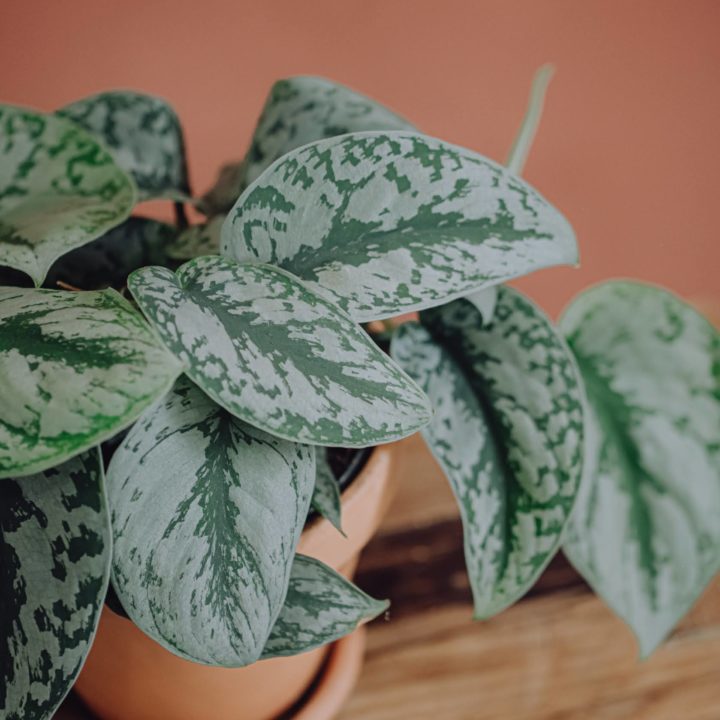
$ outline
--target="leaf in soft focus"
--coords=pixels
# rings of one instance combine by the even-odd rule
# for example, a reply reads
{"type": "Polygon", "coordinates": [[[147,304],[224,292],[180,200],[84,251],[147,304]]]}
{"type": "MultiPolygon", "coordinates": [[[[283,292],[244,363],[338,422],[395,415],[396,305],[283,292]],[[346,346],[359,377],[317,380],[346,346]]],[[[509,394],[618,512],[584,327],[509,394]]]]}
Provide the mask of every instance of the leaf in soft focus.
{"type": "Polygon", "coordinates": [[[353,132],[380,130],[414,130],[413,125],[381,104],[345,86],[320,77],[298,76],[277,81],[272,87],[253,135],[249,150],[242,161],[223,166],[215,185],[197,203],[200,210],[210,216],[228,212],[244,189],[278,158],[303,145],[322,139],[353,132]]]}
{"type": "Polygon", "coordinates": [[[26,273],[39,287],[52,263],[62,255],[100,236],[126,219],[136,202],[136,190],[132,181],[94,138],[68,120],[9,105],[0,105],[0,266],[7,266],[26,273]]]}
{"type": "Polygon", "coordinates": [[[576,298],[559,323],[575,355],[587,389],[592,442],[587,472],[564,546],[566,554],[585,579],[636,634],[643,657],[649,655],[687,612],[720,567],[720,334],[700,314],[665,290],[635,282],[617,281],[593,287],[576,298]]]}
{"type": "Polygon", "coordinates": [[[104,92],[77,101],[58,110],[56,114],[71,120],[99,139],[114,157],[119,166],[132,175],[138,188],[140,200],[160,199],[187,200],[190,194],[187,172],[183,134],[179,120],[173,108],[163,99],[154,96],[125,90],[104,92]]]}
{"type": "Polygon", "coordinates": [[[103,484],[102,466],[98,449],[93,449],[58,466],[28,477],[0,480],[0,536],[2,540],[2,572],[0,576],[0,596],[3,602],[0,618],[0,716],[6,720],[49,720],[74,683],[92,643],[108,585],[111,556],[111,534],[103,484]]]}
{"type": "Polygon", "coordinates": [[[458,502],[463,523],[465,556],[477,617],[486,618],[504,609],[527,592],[558,549],[578,491],[583,465],[583,393],[572,355],[547,317],[518,292],[502,286],[499,290],[493,322],[487,327],[475,306],[464,299],[420,314],[422,324],[403,324],[392,339],[391,355],[429,395],[434,411],[433,420],[421,432],[449,481],[458,502]]]}
{"type": "Polygon", "coordinates": [[[129,425],[150,405],[165,394],[181,371],[179,363],[167,352],[138,312],[114,290],[83,292],[0,287],[0,472],[0,478],[36,473],[58,464],[110,437],[129,425]]]}
{"type": "Polygon", "coordinates": [[[331,568],[315,559],[298,554],[293,564],[287,598],[262,654],[263,658],[293,655],[311,650],[339,639],[355,630],[359,625],[376,617],[386,610],[390,603],[373,599],[331,568]]]}

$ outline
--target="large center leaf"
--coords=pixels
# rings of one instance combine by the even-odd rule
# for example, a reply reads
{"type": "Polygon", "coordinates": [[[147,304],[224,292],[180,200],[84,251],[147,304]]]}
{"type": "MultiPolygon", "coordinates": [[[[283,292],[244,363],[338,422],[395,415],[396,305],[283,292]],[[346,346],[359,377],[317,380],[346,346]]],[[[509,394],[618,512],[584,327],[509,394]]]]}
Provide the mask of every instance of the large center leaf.
{"type": "Polygon", "coordinates": [[[562,215],[528,185],[502,167],[468,150],[410,132],[368,132],[341,136],[307,145],[284,156],[259,177],[241,196],[229,214],[222,231],[222,251],[241,261],[276,264],[294,273],[314,287],[329,291],[356,320],[363,322],[430,307],[544,267],[577,261],[577,248],[572,230],[562,215]]]}
{"type": "Polygon", "coordinates": [[[131,91],[110,91],[91,96],[77,101],[57,111],[57,115],[68,118],[101,140],[113,155],[119,165],[132,175],[138,187],[140,200],[157,198],[184,199],[190,194],[189,190],[182,128],[177,116],[171,106],[160,98],[131,91]]]}
{"type": "Polygon", "coordinates": [[[364,593],[355,585],[318,560],[301,555],[295,556],[286,600],[262,654],[263,658],[293,655],[308,651],[336,640],[353,631],[363,622],[373,619],[388,608],[389,602],[376,600],[364,593]]]}
{"type": "Polygon", "coordinates": [[[0,478],[37,472],[56,464],[108,438],[135,420],[145,408],[168,390],[181,370],[180,365],[157,340],[141,316],[116,291],[72,292],[0,287],[0,460],[0,478]]]}
{"type": "Polygon", "coordinates": [[[185,263],[176,274],[159,267],[144,268],[130,275],[129,288],[169,349],[184,363],[187,374],[220,404],[241,419],[272,434],[305,443],[352,447],[387,442],[410,434],[427,422],[429,412],[426,398],[419,388],[375,346],[363,330],[332,304],[285,271],[271,266],[242,264],[220,257],[207,256],[185,263]]]}
{"type": "Polygon", "coordinates": [[[480,312],[468,301],[461,300],[421,314],[422,325],[410,324],[401,326],[392,341],[392,355],[427,392],[435,410],[432,422],[421,432],[444,471],[459,503],[465,536],[465,556],[478,617],[486,618],[506,607],[525,593],[557,551],[579,487],[583,461],[583,432],[582,391],[571,354],[546,317],[520,293],[504,287],[499,290],[493,323],[484,326],[480,312]]]}
{"type": "Polygon", "coordinates": [[[99,236],[125,219],[135,204],[136,191],[131,180],[115,163],[109,154],[88,134],[69,120],[12,106],[0,105],[0,264],[12,267],[29,275],[37,286],[41,284],[49,267],[59,256],[99,236]]]}
{"type": "Polygon", "coordinates": [[[272,87],[254,132],[249,150],[241,162],[223,167],[216,184],[197,204],[208,215],[228,212],[243,189],[258,177],[266,168],[283,155],[303,145],[326,138],[353,132],[376,130],[414,130],[412,124],[375,101],[345,86],[320,77],[300,76],[277,81],[272,87]]]}
{"type": "Polygon", "coordinates": [[[107,477],[115,538],[113,584],[127,613],[141,629],[171,651],[194,661],[223,666],[241,666],[257,660],[284,602],[296,545],[307,515],[315,477],[314,448],[278,439],[243,423],[212,401],[186,379],[182,379],[164,401],[136,424],[111,461],[107,477]]]}
{"type": "Polygon", "coordinates": [[[664,290],[631,282],[613,282],[588,290],[573,303],[560,323],[577,358],[587,389],[594,439],[586,477],[569,529],[565,550],[572,562],[615,612],[630,625],[638,639],[642,656],[648,656],[682,617],[720,567],[720,334],[694,310],[664,290]]]}
{"type": "Polygon", "coordinates": [[[0,716],[6,720],[49,720],[72,685],[90,648],[107,588],[111,555],[110,528],[104,493],[101,462],[98,450],[92,450],[39,475],[0,481],[0,637],[0,716]]]}

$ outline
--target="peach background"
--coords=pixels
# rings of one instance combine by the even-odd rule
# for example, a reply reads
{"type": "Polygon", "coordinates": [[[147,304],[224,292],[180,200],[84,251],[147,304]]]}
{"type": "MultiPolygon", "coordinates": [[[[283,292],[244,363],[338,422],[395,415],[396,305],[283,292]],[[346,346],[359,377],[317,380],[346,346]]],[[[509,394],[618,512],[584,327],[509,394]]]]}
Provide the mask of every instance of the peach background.
{"type": "Polygon", "coordinates": [[[720,187],[720,2],[696,0],[335,0],[192,1],[2,0],[0,4],[0,100],[48,109],[104,88],[129,87],[163,95],[173,103],[184,121],[195,190],[205,190],[221,161],[242,155],[268,87],[274,79],[293,74],[322,74],[350,85],[396,108],[427,132],[503,160],[521,118],[532,73],[542,62],[553,61],[558,67],[543,123],[524,175],[568,215],[581,242],[582,268],[544,271],[519,283],[554,313],[582,286],[613,275],[633,276],[665,284],[683,295],[720,299],[720,235],[715,227],[720,187]]]}

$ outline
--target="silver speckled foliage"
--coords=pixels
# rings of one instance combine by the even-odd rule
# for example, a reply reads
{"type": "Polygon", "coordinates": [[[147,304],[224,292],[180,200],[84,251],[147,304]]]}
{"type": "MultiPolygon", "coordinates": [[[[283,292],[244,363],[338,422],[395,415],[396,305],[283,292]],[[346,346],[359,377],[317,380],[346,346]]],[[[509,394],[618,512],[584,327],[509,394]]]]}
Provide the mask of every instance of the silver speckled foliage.
{"type": "Polygon", "coordinates": [[[142,417],[115,454],[108,470],[108,488],[114,532],[113,584],[128,615],[145,632],[171,651],[194,661],[225,666],[241,666],[257,660],[283,604],[295,550],[308,511],[315,478],[315,449],[273,437],[235,418],[183,378],[161,404],[142,417]]]}
{"type": "Polygon", "coordinates": [[[224,166],[214,187],[199,200],[198,205],[208,216],[227,213],[243,190],[276,160],[294,149],[315,141],[348,133],[372,130],[415,130],[411,123],[373,100],[343,85],[319,77],[299,76],[277,81],[272,87],[254,132],[249,149],[242,161],[224,166]]]}
{"type": "Polygon", "coordinates": [[[644,657],[651,653],[688,610],[720,567],[720,333],[693,309],[663,289],[631,282],[613,282],[587,290],[574,301],[560,322],[576,357],[587,389],[592,430],[587,474],[563,549],[589,583],[633,629],[644,657]]]}
{"type": "Polygon", "coordinates": [[[34,473],[49,468],[106,439],[130,424],[169,389],[181,370],[180,365],[157,340],[138,312],[114,290],[78,293],[52,290],[0,287],[0,377],[3,383],[0,398],[0,478],[34,473]]]}
{"type": "Polygon", "coordinates": [[[99,139],[112,155],[119,166],[132,175],[138,188],[140,200],[161,198],[172,199],[186,199],[189,195],[189,190],[182,128],[175,112],[164,100],[153,96],[131,91],[114,91],[101,93],[76,101],[58,110],[56,114],[69,119],[99,139]]]}
{"type": "Polygon", "coordinates": [[[74,682],[92,642],[108,584],[111,554],[110,524],[106,506],[101,459],[98,451],[94,449],[34,476],[0,480],[0,539],[2,543],[0,585],[0,716],[5,720],[33,720],[51,717],[74,682]]]}
{"type": "Polygon", "coordinates": [[[583,393],[572,356],[548,319],[522,295],[508,288],[501,288],[492,322],[487,324],[473,304],[463,299],[421,314],[422,325],[408,324],[401,327],[392,342],[392,355],[430,396],[435,411],[432,421],[421,432],[443,469],[456,496],[463,521],[466,561],[474,598],[476,616],[485,618],[497,613],[525,593],[557,551],[579,487],[583,462],[583,393]]]}
{"type": "Polygon", "coordinates": [[[312,444],[360,447],[401,438],[420,428],[430,417],[426,398],[417,386],[378,349],[362,329],[324,297],[318,295],[286,271],[267,265],[240,264],[226,258],[207,256],[188,262],[175,274],[165,268],[149,267],[130,275],[129,289],[167,346],[183,364],[188,375],[216,401],[238,417],[277,436],[312,444]]]}
{"type": "Polygon", "coordinates": [[[126,219],[136,201],[136,190],[133,182],[115,163],[107,151],[92,137],[69,120],[14,106],[0,105],[0,266],[9,266],[30,276],[36,285],[40,285],[53,262],[63,254],[92,240],[126,219]]]}
{"type": "Polygon", "coordinates": [[[180,119],[164,100],[131,91],[111,91],[80,100],[50,114],[0,104],[0,717],[9,720],[50,720],[84,663],[112,574],[110,605],[169,651],[191,661],[225,668],[308,651],[346,635],[387,608],[317,559],[296,554],[308,517],[341,528],[342,486],[363,471],[364,448],[422,432],[458,499],[476,617],[487,618],[523,596],[562,545],[575,567],[636,633],[645,656],[665,637],[720,567],[720,340],[717,331],[681,301],[656,288],[625,282],[602,285],[578,297],[556,328],[536,306],[504,282],[542,268],[578,262],[574,232],[560,212],[518,176],[531,147],[551,67],[537,75],[526,117],[505,168],[466,148],[421,134],[405,118],[345,86],[318,77],[294,77],[273,85],[244,159],[225,164],[218,184],[201,198],[191,199],[180,119]],[[176,224],[129,215],[138,199],[174,199],[176,224]],[[208,220],[188,227],[183,204],[189,200],[208,220]],[[416,311],[406,324],[383,320],[416,311]]]}
{"type": "Polygon", "coordinates": [[[241,261],[276,264],[304,279],[311,287],[325,293],[357,321],[366,322],[437,305],[544,267],[577,262],[577,249],[573,231],[562,215],[530,186],[495,163],[471,151],[416,133],[400,131],[355,133],[308,144],[284,156],[261,175],[240,197],[222,226],[221,251],[241,261]]]}

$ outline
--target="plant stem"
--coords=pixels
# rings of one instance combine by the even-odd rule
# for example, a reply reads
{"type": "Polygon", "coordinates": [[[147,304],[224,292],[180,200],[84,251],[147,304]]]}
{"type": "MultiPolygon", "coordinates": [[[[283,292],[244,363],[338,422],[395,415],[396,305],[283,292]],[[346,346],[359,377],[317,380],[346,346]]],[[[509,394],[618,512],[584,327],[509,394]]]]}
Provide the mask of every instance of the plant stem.
{"type": "Polygon", "coordinates": [[[539,68],[533,79],[527,110],[517,135],[507,158],[506,165],[510,171],[518,175],[522,173],[526,161],[536,133],[542,113],[547,88],[555,70],[553,64],[546,64],[539,68]]]}

